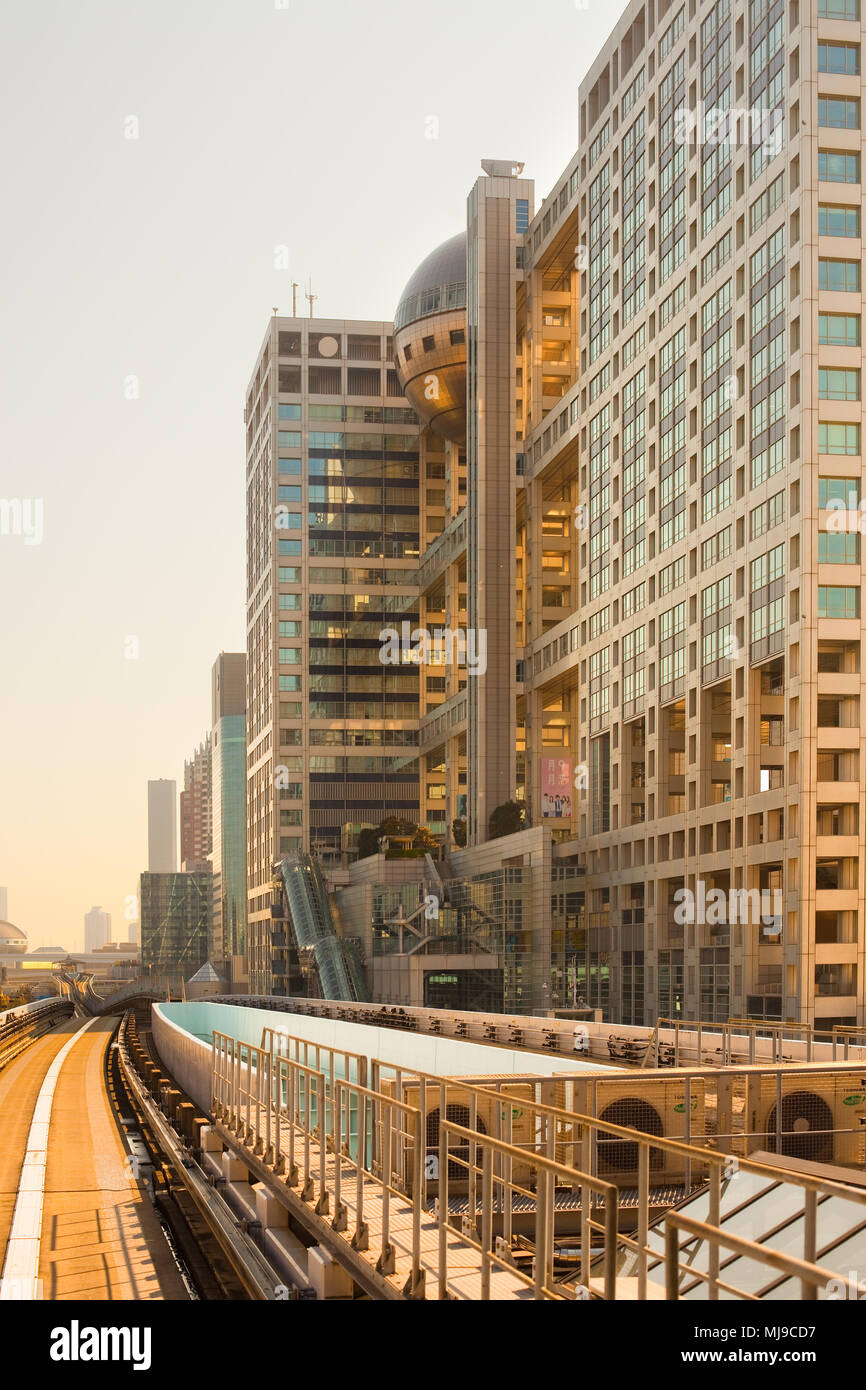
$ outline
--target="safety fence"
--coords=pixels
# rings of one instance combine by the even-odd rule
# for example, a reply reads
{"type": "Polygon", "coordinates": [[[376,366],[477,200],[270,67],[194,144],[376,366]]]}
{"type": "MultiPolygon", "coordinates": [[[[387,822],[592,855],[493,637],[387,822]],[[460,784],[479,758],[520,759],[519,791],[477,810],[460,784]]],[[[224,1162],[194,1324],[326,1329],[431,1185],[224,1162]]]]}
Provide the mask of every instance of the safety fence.
{"type": "MultiPolygon", "coordinates": [[[[662,1296],[755,1298],[764,1287],[754,1268],[765,1269],[767,1288],[774,1279],[795,1280],[802,1298],[814,1298],[832,1280],[851,1297],[864,1291],[827,1257],[850,1231],[866,1230],[866,1189],[775,1166],[753,1152],[760,1147],[785,1154],[805,1133],[785,1109],[794,1075],[785,1067],[663,1076],[446,1078],[412,1072],[267,1030],[260,1048],[215,1031],[212,1046],[213,1113],[235,1142],[258,1157],[271,1174],[406,1297],[571,1299],[662,1296]],[[758,1106],[763,1128],[706,1125],[709,1078],[713,1078],[715,1110],[731,1120],[737,1095],[758,1106]],[[751,1225],[745,1235],[729,1222],[730,1212],[759,1199],[781,1214],[762,1237],[751,1225]],[[705,1220],[669,1208],[699,1195],[705,1220]],[[774,1246],[773,1229],[784,1224],[786,1233],[774,1246]],[[651,1129],[643,1104],[660,1120],[651,1129]],[[766,1116],[772,1102],[777,1108],[771,1127],[766,1116]]],[[[801,1088],[830,1087],[864,1099],[855,1067],[797,1069],[801,1088]]]]}

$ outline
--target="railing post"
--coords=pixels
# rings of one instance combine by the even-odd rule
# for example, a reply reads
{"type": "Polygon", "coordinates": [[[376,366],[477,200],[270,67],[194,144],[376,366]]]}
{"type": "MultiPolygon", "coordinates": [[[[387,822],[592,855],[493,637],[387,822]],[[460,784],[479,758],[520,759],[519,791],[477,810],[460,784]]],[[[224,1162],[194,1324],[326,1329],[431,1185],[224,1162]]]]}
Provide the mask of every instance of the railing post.
{"type": "Polygon", "coordinates": [[[369,1234],[367,1224],[364,1220],[364,1165],[366,1154],[367,1111],[368,1097],[365,1091],[360,1091],[358,1098],[358,1106],[359,1128],[356,1158],[356,1230],[351,1242],[354,1249],[363,1251],[369,1249],[369,1234]]]}
{"type": "Polygon", "coordinates": [[[639,1247],[638,1266],[638,1298],[641,1302],[646,1299],[647,1283],[647,1249],[649,1218],[649,1146],[644,1140],[639,1143],[638,1212],[638,1243],[639,1247]]]}
{"type": "MultiPolygon", "coordinates": [[[[720,1227],[721,1168],[720,1164],[712,1164],[711,1171],[709,1201],[708,1224],[716,1228],[720,1227]]],[[[718,1301],[719,1295],[718,1283],[720,1267],[720,1248],[717,1241],[710,1242],[708,1268],[709,1277],[708,1290],[708,1300],[713,1301],[718,1301]]]]}
{"type": "Polygon", "coordinates": [[[539,1166],[536,1170],[536,1204],[534,1282],[536,1300],[543,1300],[547,1279],[547,1264],[548,1246],[547,1235],[548,1213],[548,1183],[549,1175],[546,1168],[539,1166]]]}
{"type": "Polygon", "coordinates": [[[426,1165],[424,1147],[424,1141],[426,1128],[425,1109],[422,1107],[415,1117],[415,1150],[414,1165],[412,1229],[412,1277],[411,1290],[414,1297],[419,1298],[424,1297],[424,1289],[420,1255],[421,1249],[422,1203],[426,1206],[426,1165]]]}
{"type": "MultiPolygon", "coordinates": [[[[818,1208],[817,1191],[813,1189],[808,1189],[805,1194],[804,1219],[804,1261],[814,1265],[817,1261],[817,1222],[818,1208]]],[[[803,1279],[801,1283],[801,1301],[816,1301],[818,1297],[818,1289],[816,1283],[803,1279]]]]}
{"type": "MultiPolygon", "coordinates": [[[[591,1212],[592,1192],[588,1183],[583,1182],[581,1193],[581,1284],[589,1290],[591,1259],[591,1212]]],[[[581,1150],[582,1148],[581,1168],[584,1174],[590,1175],[592,1160],[592,1145],[591,1128],[587,1125],[583,1126],[581,1150]]]]}
{"type": "Polygon", "coordinates": [[[394,1107],[392,1101],[384,1098],[373,1102],[374,1108],[379,1110],[383,1132],[383,1150],[382,1165],[380,1170],[382,1186],[382,1218],[381,1251],[376,1267],[378,1272],[384,1276],[392,1275],[395,1271],[395,1260],[394,1251],[390,1241],[390,1191],[393,1166],[393,1149],[394,1107]]]}
{"type": "Polygon", "coordinates": [[[615,1187],[612,1191],[608,1190],[605,1200],[605,1216],[604,1277],[605,1299],[609,1301],[616,1301],[617,1281],[618,1214],[618,1195],[615,1187]]]}
{"type": "Polygon", "coordinates": [[[440,1089],[439,1134],[439,1187],[438,1206],[439,1228],[439,1301],[448,1299],[447,1280],[447,1246],[449,1218],[448,1205],[448,1150],[447,1123],[444,1112],[444,1084],[440,1089]]]}
{"type": "Polygon", "coordinates": [[[678,1301],[679,1297],[679,1236],[677,1228],[668,1221],[665,1226],[665,1271],[666,1301],[678,1301]]]}
{"type": "Polygon", "coordinates": [[[246,1127],[244,1136],[244,1143],[249,1139],[251,1131],[251,1104],[252,1082],[252,1050],[248,1045],[247,1050],[246,1100],[246,1127]]]}
{"type": "Polygon", "coordinates": [[[492,1164],[493,1154],[489,1146],[484,1145],[482,1155],[482,1211],[481,1234],[482,1256],[481,1283],[481,1301],[489,1301],[491,1289],[492,1210],[493,1198],[492,1164]]]}

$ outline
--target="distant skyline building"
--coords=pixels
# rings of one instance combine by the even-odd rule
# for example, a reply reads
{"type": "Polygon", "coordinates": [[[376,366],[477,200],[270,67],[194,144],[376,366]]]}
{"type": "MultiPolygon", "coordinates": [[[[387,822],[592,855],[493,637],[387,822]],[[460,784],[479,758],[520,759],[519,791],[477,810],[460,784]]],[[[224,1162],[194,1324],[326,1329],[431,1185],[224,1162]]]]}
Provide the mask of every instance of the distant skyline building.
{"type": "Polygon", "coordinates": [[[212,844],[210,858],[214,874],[213,959],[222,962],[234,985],[244,983],[248,977],[246,958],[246,653],[221,653],[212,669],[211,793],[212,844]]]}
{"type": "Polygon", "coordinates": [[[213,881],[211,872],[174,873],[149,873],[141,874],[140,892],[141,912],[141,963],[156,975],[179,975],[189,979],[207,961],[212,908],[213,881]]]}
{"type": "Polygon", "coordinates": [[[148,781],[148,865],[150,873],[176,873],[178,868],[177,851],[177,786],[174,780],[161,779],[148,781]]]}
{"type": "Polygon", "coordinates": [[[85,954],[94,951],[111,941],[111,915],[100,906],[94,906],[85,916],[85,929],[84,946],[85,954]]]}
{"type": "Polygon", "coordinates": [[[133,944],[138,944],[140,933],[140,925],[138,921],[133,921],[128,924],[128,931],[127,935],[128,943],[133,944]]]}
{"type": "Polygon", "coordinates": [[[0,921],[6,921],[8,913],[8,891],[6,887],[0,887],[0,921]]]}
{"type": "Polygon", "coordinates": [[[186,870],[201,870],[208,859],[212,847],[211,782],[211,737],[209,733],[184,766],[184,789],[180,795],[180,826],[181,866],[186,870]]]}

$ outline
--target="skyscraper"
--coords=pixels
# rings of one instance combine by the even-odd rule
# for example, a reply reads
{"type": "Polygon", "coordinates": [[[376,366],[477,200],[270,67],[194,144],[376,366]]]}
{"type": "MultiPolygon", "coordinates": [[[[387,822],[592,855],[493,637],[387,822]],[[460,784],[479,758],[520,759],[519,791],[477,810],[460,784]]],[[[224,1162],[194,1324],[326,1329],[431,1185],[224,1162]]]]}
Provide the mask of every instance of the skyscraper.
{"type": "Polygon", "coordinates": [[[148,859],[150,873],[172,873],[177,871],[177,787],[174,781],[162,779],[148,782],[148,859]]]}
{"type": "Polygon", "coordinates": [[[89,953],[106,944],[111,940],[111,914],[105,911],[100,907],[93,907],[85,916],[85,952],[89,953]]]}
{"type": "Polygon", "coordinates": [[[0,921],[3,921],[7,920],[8,907],[7,888],[5,887],[0,887],[0,921]]]}
{"type": "Polygon", "coordinates": [[[184,764],[184,788],[180,795],[180,818],[181,864],[184,869],[194,870],[200,869],[210,854],[212,845],[211,768],[211,737],[210,732],[202,744],[184,764]]]}
{"type": "Polygon", "coordinates": [[[248,977],[246,962],[246,716],[246,654],[221,653],[215,662],[212,673],[212,731],[211,735],[212,791],[212,842],[211,859],[214,875],[214,957],[224,963],[233,985],[244,984],[248,977]]]}
{"type": "Polygon", "coordinates": [[[382,629],[414,623],[418,615],[417,568],[420,526],[427,505],[419,488],[418,424],[394,373],[391,324],[272,318],[247,391],[247,558],[248,930],[251,990],[271,990],[273,864],[295,849],[313,849],[326,857],[339,856],[343,843],[356,843],[361,826],[376,825],[392,813],[418,822],[420,801],[417,758],[419,674],[415,663],[385,665],[380,658],[382,629]]]}

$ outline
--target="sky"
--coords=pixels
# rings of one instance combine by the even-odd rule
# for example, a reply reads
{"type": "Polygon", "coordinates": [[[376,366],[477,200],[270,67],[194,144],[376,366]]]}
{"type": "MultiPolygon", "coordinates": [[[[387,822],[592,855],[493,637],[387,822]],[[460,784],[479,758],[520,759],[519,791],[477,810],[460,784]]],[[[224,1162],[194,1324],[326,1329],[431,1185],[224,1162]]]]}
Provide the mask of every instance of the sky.
{"type": "Polygon", "coordinates": [[[210,725],[210,670],[218,652],[244,650],[244,391],[273,310],[291,314],[291,280],[313,288],[317,316],[389,320],[412,270],[433,248],[465,226],[465,200],[485,158],[524,160],[540,203],[578,147],[578,84],[625,7],[621,0],[437,0],[147,0],[43,0],[39,5],[0,2],[0,156],[5,207],[0,230],[0,881],[9,892],[8,917],[27,933],[31,944],[83,948],[83,915],[95,904],[113,913],[113,937],[124,940],[146,860],[147,779],[176,778],[210,725]]]}

